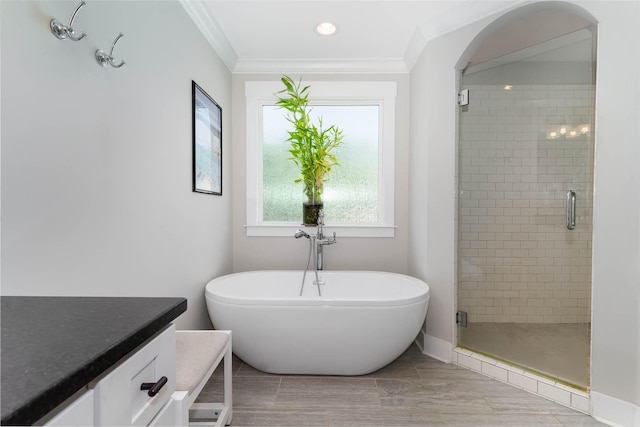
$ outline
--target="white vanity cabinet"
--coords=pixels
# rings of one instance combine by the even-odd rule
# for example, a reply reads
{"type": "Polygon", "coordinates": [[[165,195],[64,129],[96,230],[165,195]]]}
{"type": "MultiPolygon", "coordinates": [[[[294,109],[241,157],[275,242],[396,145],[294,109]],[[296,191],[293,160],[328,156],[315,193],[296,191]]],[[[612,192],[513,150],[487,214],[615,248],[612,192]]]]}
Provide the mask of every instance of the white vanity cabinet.
{"type": "Polygon", "coordinates": [[[85,390],[80,396],[54,416],[43,425],[53,427],[71,427],[75,426],[80,427],[93,425],[94,420],[94,397],[93,390],[85,390]]]}
{"type": "Polygon", "coordinates": [[[2,296],[0,300],[2,315],[2,345],[0,349],[2,385],[2,408],[1,425],[96,426],[148,426],[171,425],[176,413],[173,397],[176,385],[176,358],[175,327],[172,322],[187,310],[187,299],[179,297],[84,297],[2,296]]]}
{"type": "Polygon", "coordinates": [[[155,427],[176,427],[177,411],[177,406],[176,402],[172,396],[169,402],[165,405],[148,426],[155,427]]]}
{"type": "Polygon", "coordinates": [[[161,425],[166,413],[171,413],[173,406],[172,394],[175,390],[175,325],[171,325],[135,351],[98,380],[94,385],[90,385],[94,393],[94,426],[136,426],[161,425]],[[141,384],[146,383],[148,387],[162,379],[166,381],[153,397],[148,390],[141,390],[141,384]]]}
{"type": "Polygon", "coordinates": [[[135,350],[100,377],[88,385],[88,389],[77,398],[63,408],[59,408],[57,414],[43,425],[48,426],[170,426],[175,419],[175,403],[172,397],[175,387],[175,326],[172,324],[135,350]],[[148,390],[140,390],[143,383],[149,385],[156,384],[163,376],[166,381],[154,396],[150,396],[148,390]]]}

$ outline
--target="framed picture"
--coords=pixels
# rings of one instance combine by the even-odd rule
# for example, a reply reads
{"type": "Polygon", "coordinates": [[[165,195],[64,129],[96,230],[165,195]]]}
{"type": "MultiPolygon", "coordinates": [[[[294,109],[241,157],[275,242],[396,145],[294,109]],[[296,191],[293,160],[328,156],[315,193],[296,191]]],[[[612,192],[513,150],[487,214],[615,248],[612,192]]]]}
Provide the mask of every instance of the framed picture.
{"type": "Polygon", "coordinates": [[[222,195],[222,109],[205,91],[192,80],[192,120],[193,142],[193,191],[195,192],[218,195],[222,195]]]}

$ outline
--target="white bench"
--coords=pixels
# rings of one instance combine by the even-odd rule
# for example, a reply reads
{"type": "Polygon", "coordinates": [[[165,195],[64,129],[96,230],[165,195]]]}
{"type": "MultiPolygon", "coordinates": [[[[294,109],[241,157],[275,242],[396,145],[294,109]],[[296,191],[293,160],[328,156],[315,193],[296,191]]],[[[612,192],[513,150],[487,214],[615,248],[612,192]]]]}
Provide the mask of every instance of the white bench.
{"type": "Polygon", "coordinates": [[[176,405],[176,426],[203,425],[222,426],[231,424],[232,414],[232,354],[231,331],[207,330],[199,330],[197,331],[176,331],[176,390],[173,395],[176,405]],[[198,396],[209,379],[222,360],[224,360],[224,401],[220,403],[194,403],[198,396]]]}

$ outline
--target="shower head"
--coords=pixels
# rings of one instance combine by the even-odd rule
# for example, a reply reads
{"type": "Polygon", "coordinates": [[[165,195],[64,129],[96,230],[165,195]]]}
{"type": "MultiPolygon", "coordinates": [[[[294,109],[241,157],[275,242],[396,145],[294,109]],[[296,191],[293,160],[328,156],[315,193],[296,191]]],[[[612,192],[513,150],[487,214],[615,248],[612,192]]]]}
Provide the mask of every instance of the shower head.
{"type": "Polygon", "coordinates": [[[298,239],[302,237],[310,238],[310,235],[302,230],[300,229],[299,229],[295,232],[294,236],[297,240],[298,239]]]}

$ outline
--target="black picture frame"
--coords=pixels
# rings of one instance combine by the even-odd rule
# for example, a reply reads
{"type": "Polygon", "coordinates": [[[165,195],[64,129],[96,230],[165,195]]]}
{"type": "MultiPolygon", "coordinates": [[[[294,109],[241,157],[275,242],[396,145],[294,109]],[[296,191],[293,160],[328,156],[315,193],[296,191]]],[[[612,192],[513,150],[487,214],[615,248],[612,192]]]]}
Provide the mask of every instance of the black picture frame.
{"type": "Polygon", "coordinates": [[[222,195],[222,109],[196,82],[192,80],[192,138],[193,160],[193,174],[192,187],[194,192],[217,195],[222,195]]]}

